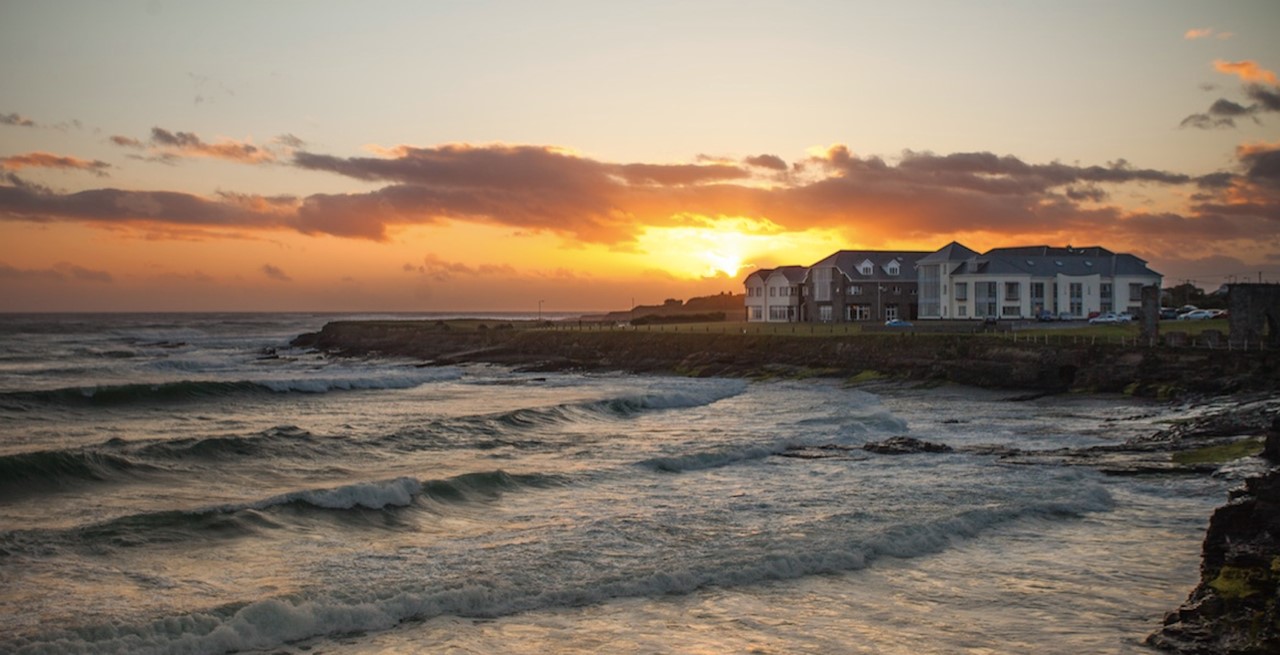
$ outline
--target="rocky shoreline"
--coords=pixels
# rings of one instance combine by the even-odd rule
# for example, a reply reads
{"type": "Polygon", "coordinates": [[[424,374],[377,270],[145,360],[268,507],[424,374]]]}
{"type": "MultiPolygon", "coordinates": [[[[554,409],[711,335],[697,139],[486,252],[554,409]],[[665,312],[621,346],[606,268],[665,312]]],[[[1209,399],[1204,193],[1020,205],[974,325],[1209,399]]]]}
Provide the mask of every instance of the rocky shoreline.
{"type": "Polygon", "coordinates": [[[975,335],[876,334],[814,337],[763,334],[681,331],[529,329],[458,329],[442,321],[352,321],[329,323],[319,332],[299,336],[293,345],[348,356],[403,356],[435,364],[482,362],[502,364],[533,371],[606,370],[698,376],[887,378],[1050,393],[1067,391],[1122,392],[1145,397],[1173,398],[1190,394],[1224,394],[1280,390],[1280,351],[1251,352],[1089,343],[1046,344],[975,335]]]}
{"type": "Polygon", "coordinates": [[[1274,467],[1280,463],[1280,416],[1273,419],[1262,454],[1273,466],[1267,473],[1247,479],[1245,487],[1233,491],[1229,503],[1213,513],[1203,546],[1200,583],[1180,608],[1166,616],[1163,627],[1148,638],[1147,643],[1162,650],[1190,655],[1262,655],[1280,653],[1280,468],[1274,467]]]}
{"type": "MultiPolygon", "coordinates": [[[[1272,466],[1232,494],[1229,503],[1214,513],[1204,541],[1201,580],[1182,607],[1166,616],[1163,627],[1146,640],[1154,648],[1186,655],[1280,653],[1280,451],[1280,353],[1122,347],[1105,344],[1048,345],[977,336],[887,334],[812,338],[757,334],[589,330],[457,329],[444,322],[367,321],[329,323],[320,332],[298,336],[292,345],[342,356],[389,356],[418,358],[428,365],[495,363],[530,371],[595,370],[764,378],[835,377],[852,384],[878,384],[888,380],[911,384],[954,383],[1022,392],[1011,401],[1064,392],[1121,392],[1145,397],[1203,399],[1202,412],[1161,432],[1120,444],[1080,449],[988,452],[1009,464],[1054,464],[1088,466],[1112,475],[1211,474],[1227,463],[1258,454],[1272,466]]],[[[884,454],[947,452],[949,447],[906,437],[895,437],[859,450],[884,454]]],[[[837,446],[800,449],[782,456],[810,458],[865,456],[837,446]]]]}

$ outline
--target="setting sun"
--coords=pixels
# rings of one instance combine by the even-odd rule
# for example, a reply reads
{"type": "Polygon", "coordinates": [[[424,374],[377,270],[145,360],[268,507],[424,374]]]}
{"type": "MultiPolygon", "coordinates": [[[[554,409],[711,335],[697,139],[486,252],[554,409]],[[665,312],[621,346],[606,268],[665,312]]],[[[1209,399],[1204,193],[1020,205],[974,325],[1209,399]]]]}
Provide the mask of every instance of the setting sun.
{"type": "Polygon", "coordinates": [[[751,264],[762,261],[771,263],[816,260],[841,241],[838,234],[825,230],[808,230],[801,232],[788,232],[769,220],[740,217],[680,216],[680,220],[692,225],[676,227],[649,227],[637,237],[637,251],[655,266],[677,276],[691,279],[713,277],[739,278],[751,264]]]}

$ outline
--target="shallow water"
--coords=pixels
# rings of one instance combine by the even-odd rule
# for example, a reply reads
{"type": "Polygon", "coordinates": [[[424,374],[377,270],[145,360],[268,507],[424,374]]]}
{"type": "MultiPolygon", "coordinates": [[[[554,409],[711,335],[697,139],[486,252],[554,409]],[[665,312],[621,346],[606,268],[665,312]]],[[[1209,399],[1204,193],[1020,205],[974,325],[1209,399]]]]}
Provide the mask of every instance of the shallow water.
{"type": "Polygon", "coordinates": [[[326,359],[284,348],[290,336],[318,328],[328,317],[258,315],[0,318],[0,650],[19,652],[499,652],[1024,653],[1132,652],[1194,585],[1203,528],[1231,482],[1199,477],[1110,478],[1080,467],[1003,465],[992,457],[962,453],[880,456],[855,448],[865,442],[903,434],[958,446],[996,443],[1034,449],[1090,445],[1153,432],[1174,409],[1117,398],[1073,397],[1011,403],[1007,394],[962,388],[856,390],[828,381],[758,383],[630,375],[522,374],[495,367],[421,368],[407,362],[326,359]],[[780,457],[791,446],[847,447],[822,460],[780,457]]]}

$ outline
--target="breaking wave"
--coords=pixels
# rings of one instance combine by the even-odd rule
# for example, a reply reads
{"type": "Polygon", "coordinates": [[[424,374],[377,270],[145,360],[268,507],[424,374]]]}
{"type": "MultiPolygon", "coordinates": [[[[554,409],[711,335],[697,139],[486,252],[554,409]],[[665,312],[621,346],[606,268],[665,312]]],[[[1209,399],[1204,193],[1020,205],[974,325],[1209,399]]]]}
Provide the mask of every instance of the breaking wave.
{"type": "Polygon", "coordinates": [[[312,638],[390,629],[404,621],[446,616],[491,618],[547,608],[572,607],[619,598],[652,597],[689,593],[711,586],[734,587],[863,569],[882,557],[913,558],[941,551],[957,541],[970,539],[993,527],[1018,520],[1058,520],[1109,509],[1113,502],[1105,490],[1094,486],[1083,490],[1076,499],[1043,500],[1019,506],[975,509],[930,520],[893,525],[875,533],[851,537],[833,529],[830,538],[816,542],[799,540],[776,544],[774,549],[732,550],[711,558],[664,557],[621,575],[611,569],[573,573],[551,588],[541,576],[500,575],[469,584],[418,588],[347,590],[331,596],[274,598],[132,625],[118,624],[57,631],[16,640],[8,649],[17,654],[78,652],[211,654],[242,650],[269,649],[312,638]]]}

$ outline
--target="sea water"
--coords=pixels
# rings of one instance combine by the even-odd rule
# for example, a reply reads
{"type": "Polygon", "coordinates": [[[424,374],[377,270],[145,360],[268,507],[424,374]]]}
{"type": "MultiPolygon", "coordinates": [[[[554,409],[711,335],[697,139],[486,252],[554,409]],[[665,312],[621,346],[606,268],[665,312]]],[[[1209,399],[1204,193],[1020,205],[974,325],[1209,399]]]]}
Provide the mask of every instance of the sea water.
{"type": "Polygon", "coordinates": [[[292,336],[321,328],[331,315],[224,315],[0,316],[0,653],[423,652],[490,653],[1145,653],[1141,641],[1194,586],[1204,528],[1232,480],[1184,476],[1110,477],[1083,467],[1008,464],[969,445],[1046,449],[1112,443],[1158,430],[1177,408],[1127,399],[1071,395],[1015,402],[1009,393],[955,387],[858,389],[828,380],[760,382],[604,373],[535,374],[488,366],[436,367],[389,359],[335,359],[287,348],[292,336]],[[889,456],[862,451],[860,445],[901,434],[954,446],[952,453],[889,456]]]}

